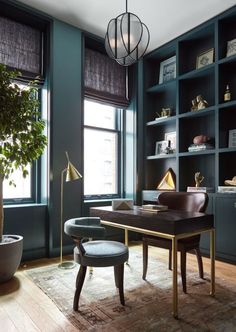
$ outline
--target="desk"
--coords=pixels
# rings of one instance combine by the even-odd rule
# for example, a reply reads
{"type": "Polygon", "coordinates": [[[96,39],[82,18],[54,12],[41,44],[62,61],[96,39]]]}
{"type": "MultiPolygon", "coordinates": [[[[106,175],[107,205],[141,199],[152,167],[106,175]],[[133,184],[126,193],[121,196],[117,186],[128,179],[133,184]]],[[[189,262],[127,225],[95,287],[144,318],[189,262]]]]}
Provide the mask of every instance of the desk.
{"type": "Polygon", "coordinates": [[[208,215],[203,213],[172,210],[169,210],[161,212],[152,212],[141,210],[139,206],[134,206],[134,210],[113,210],[111,206],[106,206],[102,207],[96,207],[90,208],[90,216],[100,217],[102,224],[109,226],[125,229],[126,238],[126,244],[128,244],[128,231],[132,231],[144,234],[170,239],[172,242],[173,278],[173,316],[178,319],[178,297],[177,274],[177,240],[208,232],[210,233],[210,247],[211,269],[211,282],[210,293],[213,297],[215,293],[215,238],[214,219],[213,215],[208,215]]]}

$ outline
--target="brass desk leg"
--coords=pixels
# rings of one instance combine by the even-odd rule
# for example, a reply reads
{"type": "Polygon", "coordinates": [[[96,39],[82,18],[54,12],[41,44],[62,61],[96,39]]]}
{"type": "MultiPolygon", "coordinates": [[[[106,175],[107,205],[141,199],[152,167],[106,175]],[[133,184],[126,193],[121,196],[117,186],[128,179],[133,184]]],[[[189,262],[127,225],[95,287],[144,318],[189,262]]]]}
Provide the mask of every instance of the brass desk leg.
{"type": "MultiPolygon", "coordinates": [[[[93,274],[93,267],[89,266],[89,275],[92,276],[93,274]]],[[[89,238],[89,241],[92,241],[92,238],[89,238]]]]}
{"type": "Polygon", "coordinates": [[[178,293],[177,276],[177,241],[175,236],[173,239],[172,237],[172,248],[173,266],[173,314],[174,318],[178,318],[178,293]]]}
{"type": "Polygon", "coordinates": [[[210,232],[210,249],[211,267],[211,284],[210,295],[214,296],[215,294],[215,229],[212,229],[210,232]]]}
{"type": "MultiPolygon", "coordinates": [[[[128,248],[128,229],[125,229],[125,244],[128,248]]],[[[128,266],[128,261],[126,263],[128,266]]]]}

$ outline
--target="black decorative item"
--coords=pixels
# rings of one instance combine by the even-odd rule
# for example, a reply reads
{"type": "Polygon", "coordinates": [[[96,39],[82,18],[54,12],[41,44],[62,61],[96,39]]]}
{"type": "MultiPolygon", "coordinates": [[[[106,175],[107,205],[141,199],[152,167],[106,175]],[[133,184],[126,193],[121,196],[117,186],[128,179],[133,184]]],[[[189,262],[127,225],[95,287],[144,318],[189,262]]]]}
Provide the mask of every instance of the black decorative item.
{"type": "Polygon", "coordinates": [[[142,57],[143,57],[148,47],[150,39],[150,35],[149,31],[147,27],[135,14],[128,12],[127,7],[127,0],[126,1],[126,12],[121,14],[115,18],[111,19],[108,24],[107,31],[105,37],[105,46],[108,56],[117,61],[120,65],[127,66],[131,65],[138,61],[142,57]]]}

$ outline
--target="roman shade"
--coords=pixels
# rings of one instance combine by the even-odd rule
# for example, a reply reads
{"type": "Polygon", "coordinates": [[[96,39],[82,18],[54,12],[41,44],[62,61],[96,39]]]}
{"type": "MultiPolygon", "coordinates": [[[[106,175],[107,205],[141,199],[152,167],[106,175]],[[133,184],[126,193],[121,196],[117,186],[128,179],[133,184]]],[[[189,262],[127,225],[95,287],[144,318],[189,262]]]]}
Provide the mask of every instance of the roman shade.
{"type": "Polygon", "coordinates": [[[126,68],[122,67],[113,60],[106,55],[98,51],[93,50],[89,48],[85,48],[84,78],[85,90],[85,96],[102,102],[106,102],[112,105],[125,108],[130,104],[127,98],[126,75],[126,68]]]}
{"type": "Polygon", "coordinates": [[[34,77],[42,73],[41,58],[41,51],[42,35],[41,31],[32,27],[12,20],[5,17],[0,17],[0,63],[4,64],[12,68],[17,69],[25,74],[30,77],[34,77]]]}

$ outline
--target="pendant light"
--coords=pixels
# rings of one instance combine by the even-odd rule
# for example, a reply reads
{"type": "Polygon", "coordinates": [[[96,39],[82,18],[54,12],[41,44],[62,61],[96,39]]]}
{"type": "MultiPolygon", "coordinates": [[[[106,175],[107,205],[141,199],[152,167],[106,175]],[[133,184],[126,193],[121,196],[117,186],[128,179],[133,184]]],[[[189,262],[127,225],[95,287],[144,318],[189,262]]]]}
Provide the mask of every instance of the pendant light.
{"type": "Polygon", "coordinates": [[[127,0],[126,1],[126,12],[121,14],[115,18],[111,19],[108,24],[107,31],[105,37],[105,46],[108,56],[117,61],[120,65],[127,66],[131,65],[136,62],[142,57],[143,57],[148,47],[150,39],[150,35],[149,31],[147,27],[135,14],[128,12],[127,7],[127,0]]]}

